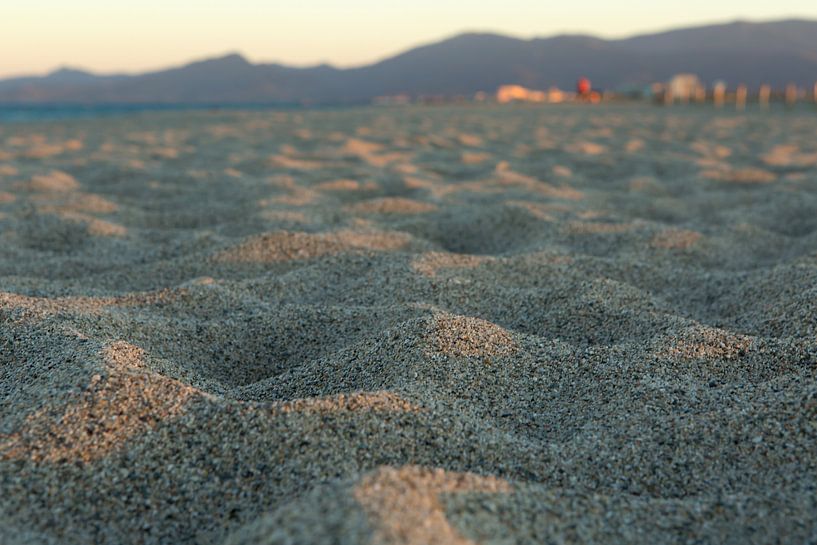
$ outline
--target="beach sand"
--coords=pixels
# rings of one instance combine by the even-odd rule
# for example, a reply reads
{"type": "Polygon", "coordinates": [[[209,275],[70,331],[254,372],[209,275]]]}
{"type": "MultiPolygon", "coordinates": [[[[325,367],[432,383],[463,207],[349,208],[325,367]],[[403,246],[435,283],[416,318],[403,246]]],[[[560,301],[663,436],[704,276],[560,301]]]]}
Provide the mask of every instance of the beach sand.
{"type": "Polygon", "coordinates": [[[0,544],[167,543],[237,544],[806,543],[817,539],[817,113],[611,107],[458,107],[272,112],[169,112],[0,126],[0,544]]]}

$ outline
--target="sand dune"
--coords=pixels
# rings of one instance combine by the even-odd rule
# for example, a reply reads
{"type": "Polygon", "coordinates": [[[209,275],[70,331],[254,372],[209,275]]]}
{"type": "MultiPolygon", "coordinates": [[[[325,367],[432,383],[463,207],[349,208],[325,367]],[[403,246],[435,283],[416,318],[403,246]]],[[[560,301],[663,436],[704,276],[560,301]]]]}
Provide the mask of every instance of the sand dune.
{"type": "Polygon", "coordinates": [[[288,112],[154,113],[125,118],[0,125],[0,543],[373,543],[805,543],[817,537],[817,175],[817,117],[773,113],[610,108],[418,108],[288,112]]]}

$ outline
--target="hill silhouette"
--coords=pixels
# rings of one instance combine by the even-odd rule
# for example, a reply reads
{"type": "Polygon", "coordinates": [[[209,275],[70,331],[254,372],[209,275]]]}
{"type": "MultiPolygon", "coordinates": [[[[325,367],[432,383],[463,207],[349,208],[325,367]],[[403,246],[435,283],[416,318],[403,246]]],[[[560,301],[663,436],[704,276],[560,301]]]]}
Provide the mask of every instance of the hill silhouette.
{"type": "Polygon", "coordinates": [[[413,49],[364,67],[341,69],[326,65],[298,68],[277,64],[253,64],[237,53],[169,69],[136,75],[97,75],[66,67],[45,76],[0,80],[0,103],[62,102],[67,103],[360,103],[382,95],[470,95],[478,91],[492,92],[501,84],[514,83],[536,88],[555,86],[571,89],[579,75],[588,75],[598,89],[614,89],[663,81],[680,72],[694,72],[706,82],[722,79],[733,85],[741,83],[754,87],[766,82],[780,89],[790,82],[809,87],[817,80],[817,21],[788,20],[758,23],[740,21],[724,24],[680,29],[612,41],[584,35],[562,35],[546,38],[522,39],[488,33],[468,33],[413,49]]]}

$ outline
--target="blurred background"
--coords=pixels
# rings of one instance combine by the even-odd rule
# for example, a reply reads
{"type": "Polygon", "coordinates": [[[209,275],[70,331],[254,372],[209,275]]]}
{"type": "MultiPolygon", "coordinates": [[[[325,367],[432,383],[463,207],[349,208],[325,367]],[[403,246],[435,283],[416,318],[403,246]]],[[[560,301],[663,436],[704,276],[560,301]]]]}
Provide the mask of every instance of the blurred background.
{"type": "Polygon", "coordinates": [[[648,99],[661,103],[690,102],[787,102],[814,99],[814,84],[817,79],[817,4],[808,0],[787,0],[771,3],[689,1],[679,6],[646,0],[614,2],[588,0],[580,6],[523,0],[478,3],[447,0],[421,0],[397,5],[365,0],[346,2],[271,3],[252,0],[194,2],[190,0],[126,2],[34,0],[5,6],[0,25],[0,101],[3,105],[123,105],[260,104],[289,105],[488,101],[505,102],[546,102],[648,99]]]}

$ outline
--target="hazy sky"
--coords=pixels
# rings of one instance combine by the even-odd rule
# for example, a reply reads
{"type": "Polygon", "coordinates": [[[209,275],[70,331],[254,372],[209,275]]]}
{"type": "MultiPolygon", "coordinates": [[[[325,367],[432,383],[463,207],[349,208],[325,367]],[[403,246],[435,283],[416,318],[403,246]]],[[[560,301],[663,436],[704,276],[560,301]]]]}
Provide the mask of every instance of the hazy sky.
{"type": "Polygon", "coordinates": [[[737,19],[773,19],[797,16],[817,19],[817,0],[776,0],[772,2],[729,0],[687,0],[683,2],[647,0],[583,0],[578,2],[538,0],[414,0],[398,2],[384,0],[61,0],[0,0],[0,59],[0,76],[44,72],[64,64],[100,71],[135,71],[163,67],[231,51],[241,52],[254,62],[281,62],[300,65],[327,62],[344,67],[373,61],[421,43],[437,40],[465,30],[487,30],[527,37],[566,32],[583,32],[612,37],[679,26],[737,19]]]}

